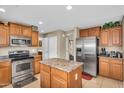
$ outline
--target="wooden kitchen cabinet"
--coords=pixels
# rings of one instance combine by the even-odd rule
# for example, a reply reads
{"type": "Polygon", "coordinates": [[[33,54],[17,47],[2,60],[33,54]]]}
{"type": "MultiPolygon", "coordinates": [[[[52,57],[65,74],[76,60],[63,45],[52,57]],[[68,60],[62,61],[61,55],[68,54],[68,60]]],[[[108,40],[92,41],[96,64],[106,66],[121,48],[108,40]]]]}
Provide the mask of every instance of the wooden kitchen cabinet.
{"type": "Polygon", "coordinates": [[[80,29],[80,37],[88,37],[88,29],[80,29]]]}
{"type": "Polygon", "coordinates": [[[22,26],[22,35],[26,37],[31,37],[32,33],[32,29],[31,26],[22,26]]]}
{"type": "Polygon", "coordinates": [[[99,37],[100,35],[100,27],[92,27],[94,28],[89,28],[88,35],[89,36],[94,36],[99,37]]]}
{"type": "Polygon", "coordinates": [[[99,74],[105,76],[109,77],[109,60],[105,58],[100,58],[99,63],[99,74]]]}
{"type": "Polygon", "coordinates": [[[109,34],[109,30],[101,30],[100,37],[100,45],[107,46],[109,45],[109,39],[110,41],[109,36],[110,38],[109,34]]]}
{"type": "Polygon", "coordinates": [[[39,35],[38,31],[32,31],[32,46],[39,46],[39,35]]]}
{"type": "Polygon", "coordinates": [[[123,80],[122,72],[123,73],[122,71],[124,69],[122,68],[123,64],[122,65],[122,60],[118,60],[110,59],[110,77],[115,79],[122,80],[123,80]]]}
{"type": "Polygon", "coordinates": [[[122,69],[123,71],[123,67],[121,66],[123,66],[122,61],[122,59],[114,58],[100,57],[99,60],[99,73],[100,75],[112,78],[112,79],[123,80],[123,75],[122,77],[123,74],[122,69]]]}
{"type": "Polygon", "coordinates": [[[46,65],[42,64],[40,64],[40,86],[43,88],[50,88],[50,83],[51,85],[50,80],[50,74],[51,76],[50,71],[50,67],[46,65]]]}
{"type": "Polygon", "coordinates": [[[51,87],[54,88],[67,88],[67,83],[68,85],[67,80],[67,73],[63,71],[53,68],[51,70],[51,87]]]}
{"type": "Polygon", "coordinates": [[[9,85],[11,82],[11,62],[5,61],[1,62],[0,63],[0,86],[2,86],[9,85]]]}
{"type": "Polygon", "coordinates": [[[34,57],[34,73],[36,74],[40,73],[40,67],[41,55],[38,55],[34,57]]]}
{"type": "Polygon", "coordinates": [[[0,24],[0,47],[10,46],[9,45],[9,30],[8,26],[3,25],[5,24],[0,24]]]}
{"type": "Polygon", "coordinates": [[[22,36],[22,26],[18,24],[12,23],[10,23],[10,35],[17,36],[22,36]]]}
{"type": "Polygon", "coordinates": [[[111,33],[110,31],[111,35],[111,39],[112,45],[117,45],[118,46],[122,45],[122,28],[120,27],[117,27],[110,29],[111,33]]]}
{"type": "Polygon", "coordinates": [[[99,37],[100,35],[100,27],[91,27],[93,28],[81,29],[80,30],[80,37],[84,37],[93,36],[99,37]]]}
{"type": "MultiPolygon", "coordinates": [[[[69,72],[59,69],[55,67],[52,67],[56,65],[51,63],[49,59],[49,62],[45,62],[48,64],[43,63],[43,64],[41,63],[40,71],[41,79],[40,77],[41,81],[41,87],[54,88],[81,88],[82,86],[82,73],[81,68],[82,70],[82,65],[81,65],[69,72]],[[50,64],[48,63],[50,62],[50,64]]],[[[56,61],[52,62],[55,63],[59,61],[54,62],[56,61]]]]}

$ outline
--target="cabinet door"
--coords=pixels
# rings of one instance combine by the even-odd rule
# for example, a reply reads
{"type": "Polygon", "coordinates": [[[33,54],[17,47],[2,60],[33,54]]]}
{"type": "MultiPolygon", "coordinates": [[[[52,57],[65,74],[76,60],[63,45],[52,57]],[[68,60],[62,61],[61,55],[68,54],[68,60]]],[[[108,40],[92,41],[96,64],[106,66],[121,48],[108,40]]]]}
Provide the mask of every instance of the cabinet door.
{"type": "Polygon", "coordinates": [[[109,31],[107,30],[102,30],[100,36],[100,44],[103,45],[109,45],[109,31]]]}
{"type": "Polygon", "coordinates": [[[32,46],[38,46],[39,44],[39,36],[38,31],[32,31],[32,46]]]}
{"type": "Polygon", "coordinates": [[[54,88],[67,88],[67,81],[58,76],[54,75],[52,75],[51,78],[51,87],[54,88]]]}
{"type": "Polygon", "coordinates": [[[0,46],[8,46],[9,44],[9,34],[8,27],[4,26],[5,25],[0,24],[0,46]]]}
{"type": "Polygon", "coordinates": [[[81,29],[80,32],[80,37],[87,37],[88,35],[88,29],[81,29]]]}
{"type": "Polygon", "coordinates": [[[32,30],[30,26],[29,27],[27,26],[23,26],[22,28],[22,32],[23,36],[27,37],[31,37],[32,30]]]}
{"type": "Polygon", "coordinates": [[[22,26],[17,24],[12,24],[11,22],[10,27],[10,35],[19,36],[23,35],[22,34],[22,26]]]}
{"type": "Polygon", "coordinates": [[[35,68],[34,66],[35,70],[35,74],[38,74],[40,71],[40,62],[39,61],[35,61],[35,68]]]}
{"type": "Polygon", "coordinates": [[[93,28],[89,28],[89,30],[88,35],[91,36],[95,36],[99,37],[100,35],[100,27],[95,27],[93,28]]]}
{"type": "Polygon", "coordinates": [[[2,67],[4,68],[0,68],[0,85],[8,85],[10,83],[9,78],[9,68],[7,67],[2,67]]]}
{"type": "Polygon", "coordinates": [[[11,81],[11,62],[2,61],[4,62],[0,62],[0,86],[9,85],[11,81]]]}
{"type": "Polygon", "coordinates": [[[50,88],[50,73],[47,72],[42,70],[40,72],[40,78],[41,82],[40,80],[41,84],[41,88],[50,88]]]}
{"type": "Polygon", "coordinates": [[[110,66],[110,77],[115,79],[122,80],[123,79],[122,76],[123,74],[122,69],[123,71],[122,67],[123,63],[122,65],[122,61],[116,60],[110,60],[111,65],[110,66]]]}
{"type": "Polygon", "coordinates": [[[104,61],[100,61],[99,64],[99,74],[105,76],[107,76],[108,78],[109,74],[109,63],[104,61]]]}
{"type": "Polygon", "coordinates": [[[111,29],[111,34],[112,36],[111,35],[112,39],[112,45],[121,45],[122,43],[122,31],[121,27],[117,27],[119,28],[115,28],[111,29]]]}

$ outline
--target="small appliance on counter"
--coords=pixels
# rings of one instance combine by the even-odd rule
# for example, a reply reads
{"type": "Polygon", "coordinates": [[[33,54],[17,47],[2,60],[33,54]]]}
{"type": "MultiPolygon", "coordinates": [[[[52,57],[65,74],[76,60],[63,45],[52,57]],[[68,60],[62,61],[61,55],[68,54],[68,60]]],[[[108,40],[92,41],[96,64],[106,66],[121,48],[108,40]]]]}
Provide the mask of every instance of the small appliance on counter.
{"type": "Polygon", "coordinates": [[[122,58],[122,53],[118,51],[116,53],[117,58],[122,58]]]}
{"type": "Polygon", "coordinates": [[[101,48],[100,56],[109,56],[109,52],[108,51],[107,52],[105,48],[101,48]]]}
{"type": "Polygon", "coordinates": [[[114,51],[110,51],[110,57],[114,57],[113,58],[117,57],[116,52],[114,51]]]}

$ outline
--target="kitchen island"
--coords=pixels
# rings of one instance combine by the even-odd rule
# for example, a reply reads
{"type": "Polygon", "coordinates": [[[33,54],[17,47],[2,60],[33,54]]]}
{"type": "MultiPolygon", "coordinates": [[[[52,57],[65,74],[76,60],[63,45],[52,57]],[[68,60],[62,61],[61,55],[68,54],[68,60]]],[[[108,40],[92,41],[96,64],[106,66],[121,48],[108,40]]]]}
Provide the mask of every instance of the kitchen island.
{"type": "Polygon", "coordinates": [[[51,58],[53,59],[49,59],[47,60],[41,61],[40,68],[40,83],[41,88],[81,88],[82,86],[82,73],[81,75],[82,71],[83,63],[81,62],[68,61],[68,60],[57,58],[51,58]]]}

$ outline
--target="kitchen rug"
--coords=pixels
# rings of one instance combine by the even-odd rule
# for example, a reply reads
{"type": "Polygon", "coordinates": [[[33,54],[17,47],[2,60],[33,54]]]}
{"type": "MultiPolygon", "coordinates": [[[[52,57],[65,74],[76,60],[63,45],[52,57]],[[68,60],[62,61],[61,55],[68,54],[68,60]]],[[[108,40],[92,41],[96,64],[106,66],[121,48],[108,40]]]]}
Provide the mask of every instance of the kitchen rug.
{"type": "Polygon", "coordinates": [[[24,87],[24,86],[29,84],[37,80],[39,80],[35,77],[31,78],[28,78],[22,81],[17,82],[16,84],[12,84],[13,88],[20,88],[24,87]]]}
{"type": "Polygon", "coordinates": [[[82,78],[86,80],[91,80],[92,78],[92,76],[84,72],[82,72],[82,78]]]}

